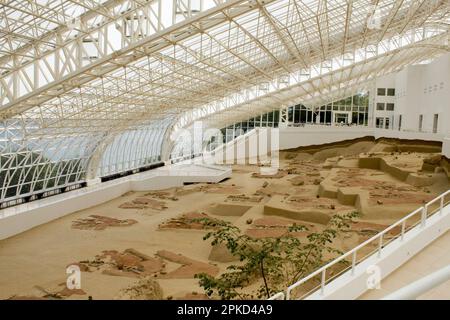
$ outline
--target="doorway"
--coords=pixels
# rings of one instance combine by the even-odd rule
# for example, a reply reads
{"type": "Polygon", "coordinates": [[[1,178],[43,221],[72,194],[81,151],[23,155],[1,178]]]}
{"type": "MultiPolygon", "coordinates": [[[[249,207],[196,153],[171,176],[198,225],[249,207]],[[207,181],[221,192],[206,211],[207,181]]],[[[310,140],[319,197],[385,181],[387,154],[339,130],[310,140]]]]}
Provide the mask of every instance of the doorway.
{"type": "Polygon", "coordinates": [[[349,114],[347,113],[335,113],[335,118],[334,120],[335,124],[348,124],[349,114]]]}

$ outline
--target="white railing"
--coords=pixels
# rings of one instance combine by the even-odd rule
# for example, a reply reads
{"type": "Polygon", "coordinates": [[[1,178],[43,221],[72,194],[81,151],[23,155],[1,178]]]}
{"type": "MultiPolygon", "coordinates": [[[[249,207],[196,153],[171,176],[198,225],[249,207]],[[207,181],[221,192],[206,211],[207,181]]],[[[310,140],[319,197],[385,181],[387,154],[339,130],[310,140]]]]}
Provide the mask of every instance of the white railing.
{"type": "Polygon", "coordinates": [[[450,279],[450,265],[449,265],[422,278],[384,297],[382,300],[409,300],[416,299],[422,295],[428,292],[438,286],[446,282],[450,279]]]}
{"type": "Polygon", "coordinates": [[[283,300],[285,299],[285,295],[284,292],[280,292],[276,294],[269,298],[268,300],[283,300]]]}
{"type": "Polygon", "coordinates": [[[448,204],[449,201],[445,202],[445,197],[450,194],[450,190],[449,190],[414,211],[403,218],[351,250],[330,262],[287,288],[286,293],[280,292],[269,299],[274,300],[279,299],[284,296],[286,300],[290,300],[292,291],[314,278],[320,276],[320,285],[315,287],[314,289],[303,295],[300,299],[319,290],[321,295],[324,295],[325,288],[326,284],[340,275],[349,270],[351,270],[351,274],[354,275],[357,265],[375,253],[380,257],[381,257],[384,247],[393,240],[400,238],[400,241],[403,241],[407,232],[416,226],[420,228],[426,227],[427,219],[436,213],[442,215],[444,206],[448,204]],[[342,262],[347,258],[351,258],[351,266],[341,271],[327,280],[327,271],[331,268],[342,262]],[[357,260],[357,253],[362,251],[360,250],[375,242],[377,243],[377,249],[368,254],[358,262],[357,260]],[[395,228],[401,226],[401,230],[399,236],[393,238],[387,241],[384,241],[385,236],[395,228]],[[407,229],[407,221],[414,217],[420,218],[416,222],[407,229]],[[429,213],[429,208],[439,200],[439,207],[435,210],[429,213]]]}

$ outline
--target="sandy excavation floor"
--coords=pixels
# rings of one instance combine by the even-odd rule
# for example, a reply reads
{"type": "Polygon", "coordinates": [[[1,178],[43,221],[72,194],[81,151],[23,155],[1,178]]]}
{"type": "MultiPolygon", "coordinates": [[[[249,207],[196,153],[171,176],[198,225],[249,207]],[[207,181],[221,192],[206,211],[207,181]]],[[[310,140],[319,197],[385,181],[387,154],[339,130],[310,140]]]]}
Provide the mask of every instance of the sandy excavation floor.
{"type": "MultiPolygon", "coordinates": [[[[307,225],[310,230],[320,230],[334,214],[358,211],[363,214],[352,227],[352,233],[336,240],[341,250],[348,250],[367,239],[393,222],[449,188],[449,179],[434,157],[439,157],[438,147],[423,145],[404,145],[399,142],[358,141],[353,143],[306,149],[290,150],[281,153],[279,173],[273,177],[262,176],[257,165],[234,165],[232,178],[218,184],[196,184],[154,192],[132,192],[104,204],[75,213],[0,242],[0,298],[71,299],[136,299],[148,298],[169,299],[206,299],[194,276],[201,271],[216,276],[235,260],[222,248],[211,249],[210,243],[201,240],[207,230],[194,219],[201,218],[228,221],[238,226],[248,235],[254,237],[277,237],[286,233],[288,227],[294,223],[307,225]],[[66,266],[76,264],[81,270],[81,290],[66,289],[66,266]],[[148,285],[150,280],[156,280],[160,287],[148,285]]],[[[308,232],[298,232],[297,237],[306,237],[308,232]]]]}

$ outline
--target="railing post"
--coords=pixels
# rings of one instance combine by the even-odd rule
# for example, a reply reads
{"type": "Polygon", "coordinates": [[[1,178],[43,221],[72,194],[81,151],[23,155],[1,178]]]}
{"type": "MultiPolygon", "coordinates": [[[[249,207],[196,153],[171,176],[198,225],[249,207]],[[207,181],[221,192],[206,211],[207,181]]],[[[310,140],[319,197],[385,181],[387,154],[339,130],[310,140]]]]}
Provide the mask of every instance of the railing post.
{"type": "Polygon", "coordinates": [[[321,276],[321,295],[324,295],[324,290],[326,278],[326,269],[323,269],[321,276]]]}
{"type": "Polygon", "coordinates": [[[402,221],[401,230],[401,239],[403,242],[404,238],[406,225],[406,220],[404,220],[402,221]]]}
{"type": "Polygon", "coordinates": [[[381,256],[382,247],[383,241],[383,234],[380,234],[379,243],[378,254],[378,258],[382,257],[381,256]]]}
{"type": "Polygon", "coordinates": [[[442,215],[443,211],[444,201],[444,195],[441,195],[440,200],[440,213],[438,214],[442,215]]]}
{"type": "Polygon", "coordinates": [[[356,255],[357,251],[356,249],[353,253],[352,258],[352,265],[351,274],[354,275],[356,264],[356,260],[357,256],[356,255]]]}
{"type": "Polygon", "coordinates": [[[426,225],[427,211],[427,206],[426,204],[423,208],[422,206],[421,222],[421,226],[424,227],[426,225]]]}

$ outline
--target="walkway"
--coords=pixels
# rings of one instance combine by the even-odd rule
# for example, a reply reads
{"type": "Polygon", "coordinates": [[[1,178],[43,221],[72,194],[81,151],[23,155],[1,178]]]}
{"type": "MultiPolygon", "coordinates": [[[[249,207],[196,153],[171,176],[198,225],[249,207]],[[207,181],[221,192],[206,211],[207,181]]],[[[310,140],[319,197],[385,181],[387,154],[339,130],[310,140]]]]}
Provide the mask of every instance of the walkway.
{"type": "MultiPolygon", "coordinates": [[[[440,237],[387,277],[381,283],[381,289],[375,290],[371,290],[363,294],[359,299],[379,299],[421,278],[450,264],[450,230],[440,237]]],[[[422,295],[419,299],[450,299],[450,280],[422,295]]]]}

